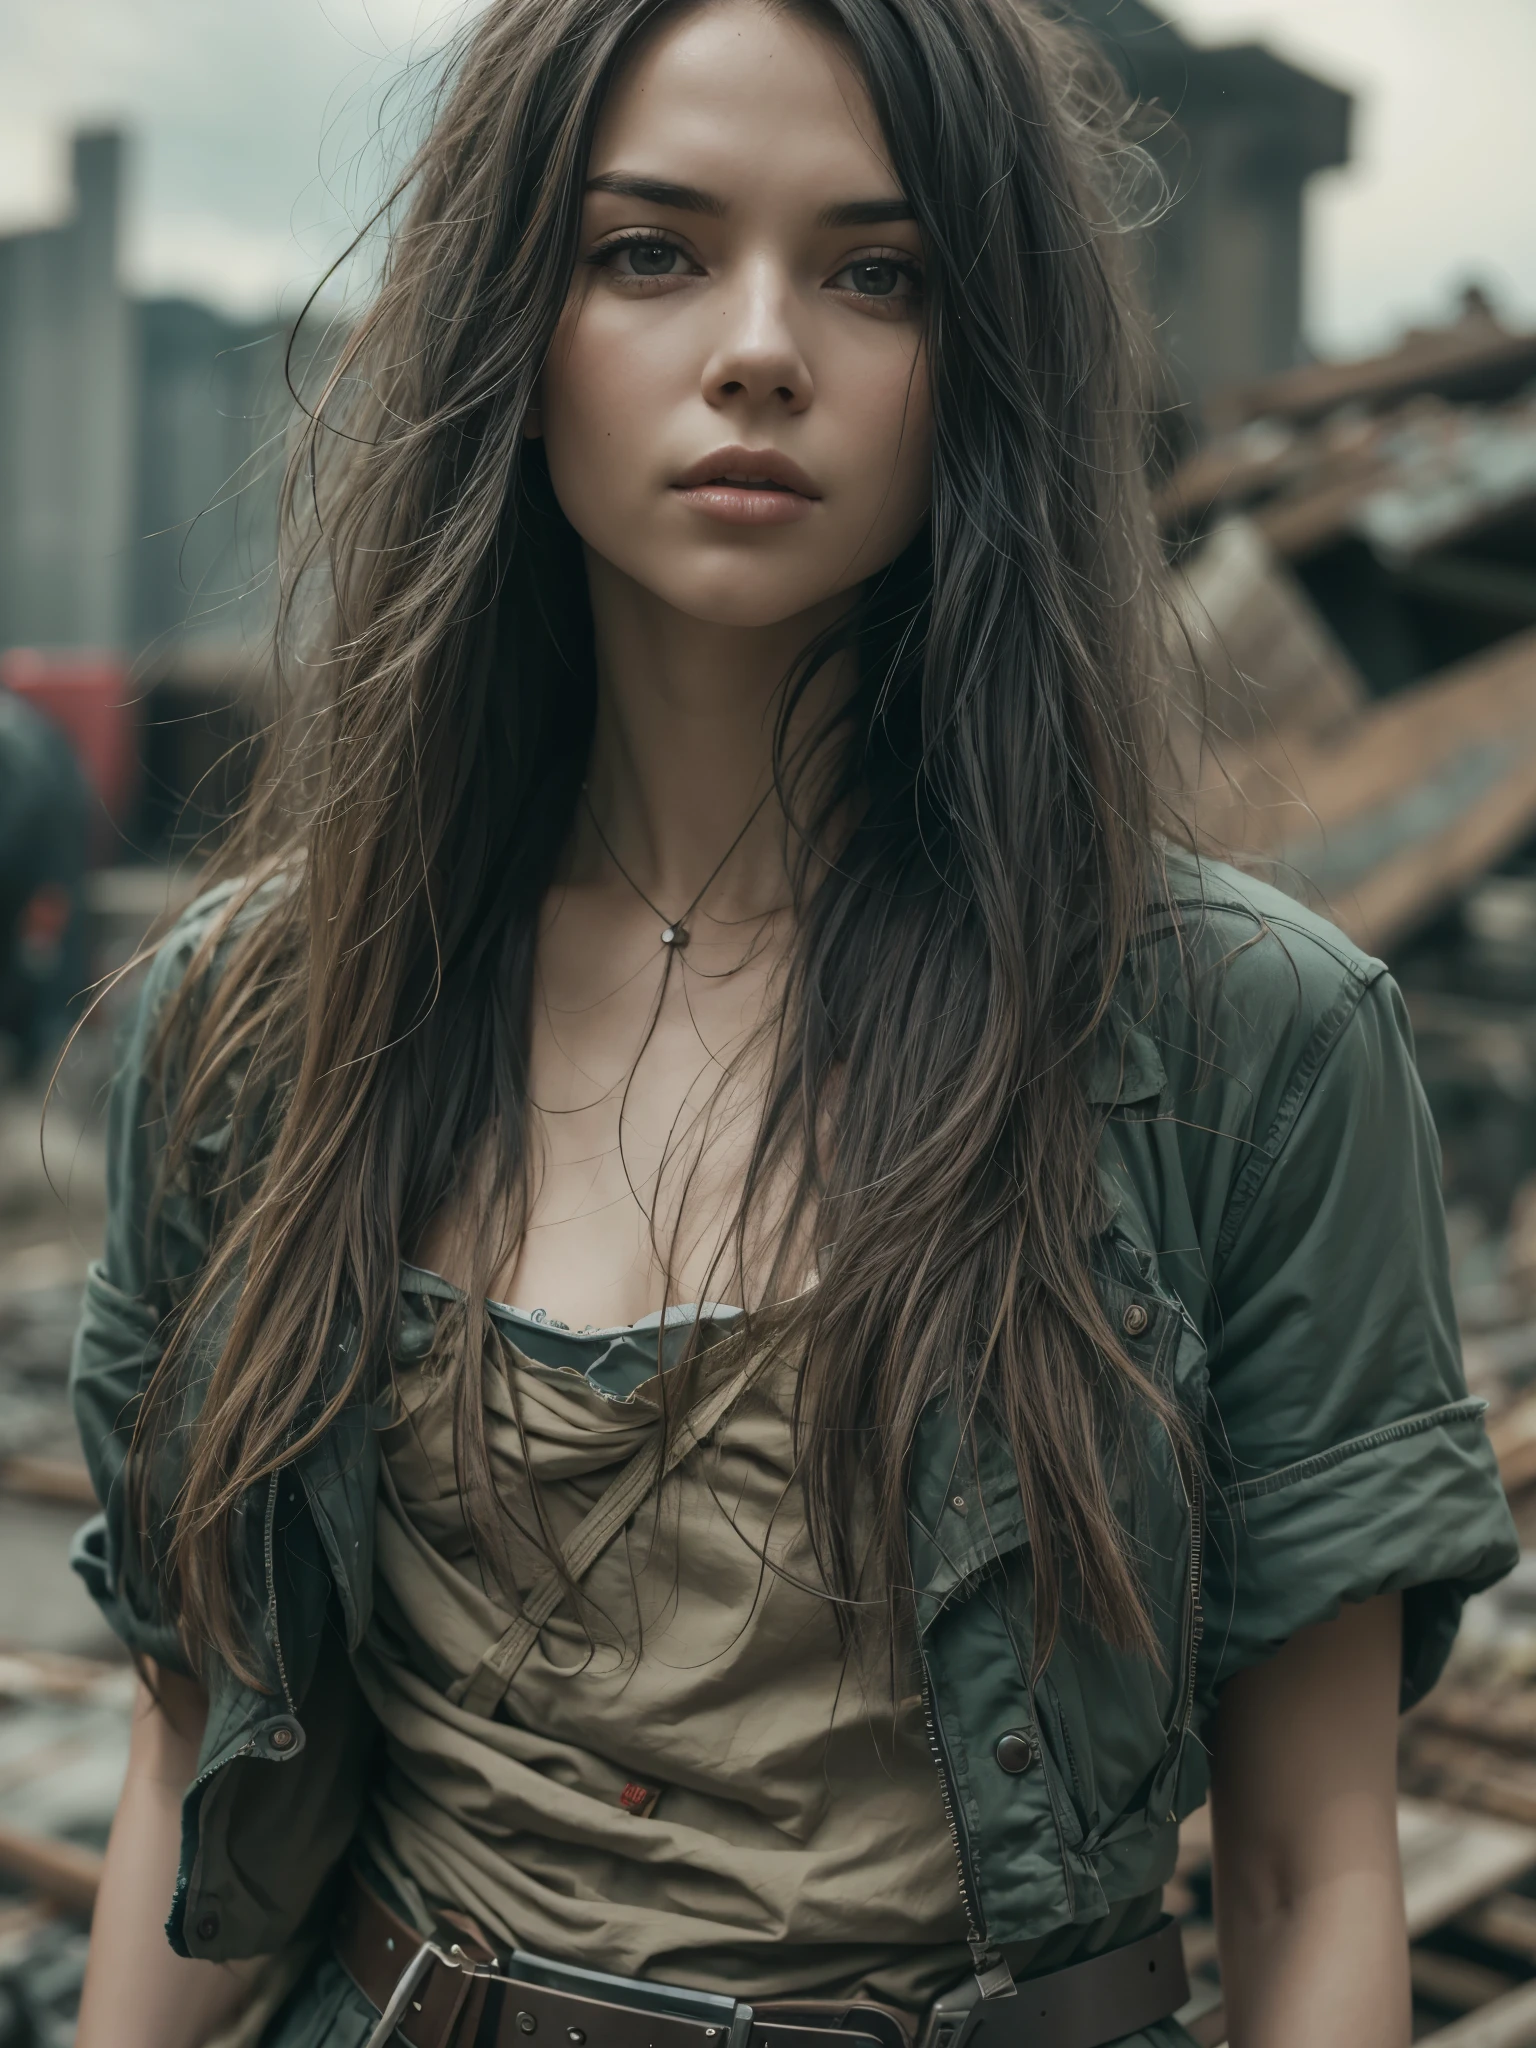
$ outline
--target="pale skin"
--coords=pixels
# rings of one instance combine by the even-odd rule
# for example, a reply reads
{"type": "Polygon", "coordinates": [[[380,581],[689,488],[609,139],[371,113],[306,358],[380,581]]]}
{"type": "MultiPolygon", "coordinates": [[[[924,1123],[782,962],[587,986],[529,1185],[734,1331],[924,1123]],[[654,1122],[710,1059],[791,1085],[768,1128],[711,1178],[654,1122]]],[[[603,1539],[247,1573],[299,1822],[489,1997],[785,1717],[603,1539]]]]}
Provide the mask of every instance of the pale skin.
{"type": "MultiPolygon", "coordinates": [[[[598,660],[598,718],[588,786],[593,810],[634,883],[672,918],[690,903],[769,787],[775,697],[792,657],[916,531],[925,514],[931,435],[920,313],[922,249],[857,71],[822,31],[749,0],[715,0],[665,22],[614,83],[593,145],[576,280],[545,371],[537,418],[559,499],[585,544],[598,660]],[[768,504],[757,454],[795,464],[797,505],[768,504]]],[[[750,1132],[754,1069],[737,1076],[724,1115],[701,1116],[725,1066],[764,1016],[787,937],[786,819],[766,802],[690,920],[691,944],[665,980],[657,916],[618,872],[583,812],[542,923],[531,1031],[534,1135],[540,1158],[529,1228],[498,1277],[498,1293],[576,1324],[624,1322],[706,1288],[750,1132]]],[[[1307,1630],[1226,1688],[1212,1737],[1219,1928],[1231,2048],[1402,2048],[1409,2038],[1406,1944],[1396,1843],[1394,1766],[1400,1618],[1394,1595],[1307,1630]]],[[[194,1774],[206,1703],[192,1682],[163,1674],[160,1705],[143,1692],[95,1920],[78,2048],[200,2048],[239,2007],[263,1967],[179,1960],[160,1934],[176,1876],[180,1795],[194,1774]]],[[[444,1216],[415,1256],[462,1273],[463,1219],[444,1216]]]]}

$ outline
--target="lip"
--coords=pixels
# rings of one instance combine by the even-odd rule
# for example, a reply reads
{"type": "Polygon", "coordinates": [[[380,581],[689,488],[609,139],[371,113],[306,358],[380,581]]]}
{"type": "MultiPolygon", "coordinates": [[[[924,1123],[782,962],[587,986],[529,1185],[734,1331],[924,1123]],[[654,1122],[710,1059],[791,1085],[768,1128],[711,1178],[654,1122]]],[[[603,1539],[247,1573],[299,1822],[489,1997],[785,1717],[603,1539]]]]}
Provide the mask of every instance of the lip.
{"type": "Polygon", "coordinates": [[[694,509],[726,524],[779,525],[805,518],[821,496],[812,480],[799,465],[777,450],[730,445],[711,452],[684,471],[671,486],[694,509]]]}

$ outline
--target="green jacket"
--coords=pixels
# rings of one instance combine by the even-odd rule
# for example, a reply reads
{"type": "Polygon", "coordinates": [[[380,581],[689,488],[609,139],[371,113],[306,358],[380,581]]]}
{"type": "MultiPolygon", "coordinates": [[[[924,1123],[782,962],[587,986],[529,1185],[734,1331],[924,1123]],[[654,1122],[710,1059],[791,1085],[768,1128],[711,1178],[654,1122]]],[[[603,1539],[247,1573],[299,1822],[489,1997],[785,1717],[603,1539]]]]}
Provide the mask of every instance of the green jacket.
{"type": "MultiPolygon", "coordinates": [[[[1416,1075],[1402,1000],[1384,968],[1288,898],[1219,866],[1180,861],[1172,900],[1127,972],[1125,999],[1089,1077],[1106,1115],[1100,1165],[1113,1212],[1093,1260],[1103,1301],[1132,1351],[1182,1402],[1204,1441],[1208,1471],[1191,1498],[1162,1437],[1148,1429],[1140,1481],[1126,1499],[1162,1653],[1159,1663],[1122,1653],[1071,1621],[1033,1684],[1029,1539],[1007,1453],[994,1439],[967,1453],[952,1413],[930,1410],[911,1459],[910,1504],[921,1649],[935,1751],[977,1949],[1026,1941],[1155,1889],[1172,1873],[1178,1819],[1202,1802],[1207,1781],[1201,1736],[1223,1683],[1305,1626],[1386,1589],[1404,1593],[1403,1703],[1418,1699],[1443,1667],[1465,1597],[1508,1571],[1519,1553],[1481,1418],[1461,1376],[1440,1204],[1438,1146],[1416,1075]]],[[[321,1443],[245,1502],[237,1545],[249,1633],[267,1684],[256,1692],[215,1664],[200,1770],[184,1801],[183,1855],[167,1931],[178,1952],[217,1959],[272,1952],[317,1911],[367,1795],[373,1736],[348,1660],[370,1624],[377,1452],[373,1413],[360,1399],[321,1443]]],[[[137,1394],[153,1365],[171,1289],[204,1258],[207,1223],[197,1200],[176,1191],[151,1204],[163,1131],[149,1114],[142,1062],[154,1019],[216,911],[217,896],[193,907],[156,956],[132,1023],[111,1107],[108,1243],[89,1280],[73,1365],[73,1401],[103,1512],[80,1533],[75,1566],[130,1647],[180,1668],[176,1632],[125,1543],[122,1465],[137,1394]]],[[[418,1317],[409,1270],[402,1275],[402,1324],[418,1317]]]]}

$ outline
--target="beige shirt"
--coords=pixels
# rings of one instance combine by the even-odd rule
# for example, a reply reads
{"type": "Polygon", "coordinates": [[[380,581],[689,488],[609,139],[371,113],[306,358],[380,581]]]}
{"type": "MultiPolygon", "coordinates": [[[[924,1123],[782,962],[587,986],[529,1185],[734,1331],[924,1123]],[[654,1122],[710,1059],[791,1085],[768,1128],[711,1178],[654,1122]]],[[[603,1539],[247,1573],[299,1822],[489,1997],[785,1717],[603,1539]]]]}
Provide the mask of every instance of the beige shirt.
{"type": "MultiPolygon", "coordinates": [[[[375,1620],[357,1669],[385,1732],[386,1761],[363,1837],[366,1850],[425,1933],[435,1906],[466,1909],[499,1941],[590,1967],[761,1999],[797,1994],[870,1999],[917,2011],[969,1969],[956,1863],[919,1696],[892,1701],[884,1656],[846,1654],[811,1556],[791,1447],[792,1372],[767,1361],[712,1435],[644,1503],[587,1574],[581,1620],[563,1603],[538,1636],[494,1719],[452,1704],[447,1696],[515,1617],[474,1559],[455,1486],[450,1402],[429,1368],[399,1367],[400,1421],[386,1433],[378,1513],[375,1620]]],[[[485,1377],[486,1434],[500,1497],[526,1507],[531,1464],[561,1544],[661,1421],[660,1399],[677,1381],[656,1375],[657,1319],[625,1331],[581,1333],[493,1306],[504,1347],[485,1377]]],[[[1161,1910],[1155,1893],[1117,1905],[1103,1919],[1006,1950],[1016,1976],[1052,1968],[1145,1933],[1161,1910]]],[[[694,1396],[741,1366],[724,1313],[694,1396]]],[[[449,1285],[408,1268],[405,1301],[419,1323],[449,1285]]],[[[514,1578],[521,1598],[544,1568],[542,1552],[514,1543],[514,1578]]]]}
{"type": "MultiPolygon", "coordinates": [[[[512,1620],[510,1605],[484,1579],[469,1544],[453,1475],[450,1403],[431,1370],[408,1366],[398,1378],[403,1419],[387,1433],[378,1525],[378,1616],[359,1670],[386,1733],[387,1761],[366,1846],[412,1906],[458,1905],[503,1941],[597,1968],[761,1996],[812,1991],[919,2006],[968,1967],[956,1865],[919,1697],[892,1705],[883,1659],[846,1655],[810,1553],[791,1453],[789,1372],[765,1364],[706,1446],[683,1461],[588,1572],[583,1620],[564,1603],[536,1641],[494,1720],[452,1706],[444,1694],[512,1620]]],[[[661,1420],[656,1376],[622,1396],[598,1391],[579,1368],[608,1343],[529,1323],[523,1334],[548,1358],[568,1348],[572,1364],[548,1364],[511,1345],[486,1384],[487,1434],[502,1498],[527,1500],[526,1460],[538,1477],[561,1541],[661,1420]]],[[[525,1594],[543,1560],[529,1543],[514,1549],[518,1590],[525,1594]]],[[[740,1363],[729,1340],[709,1351],[706,1374],[740,1363]]]]}

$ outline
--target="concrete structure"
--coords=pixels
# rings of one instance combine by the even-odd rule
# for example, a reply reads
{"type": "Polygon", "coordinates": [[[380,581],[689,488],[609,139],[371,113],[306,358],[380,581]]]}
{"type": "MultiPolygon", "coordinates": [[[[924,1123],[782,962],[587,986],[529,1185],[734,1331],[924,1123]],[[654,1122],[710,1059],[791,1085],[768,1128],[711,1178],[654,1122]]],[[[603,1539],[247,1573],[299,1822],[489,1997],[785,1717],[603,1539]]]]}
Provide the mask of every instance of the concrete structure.
{"type": "Polygon", "coordinates": [[[1303,358],[1302,247],[1304,189],[1312,175],[1348,161],[1351,96],[1253,44],[1206,48],[1192,44],[1144,0],[1073,0],[1073,11],[1100,38],[1137,100],[1157,103],[1144,136],[1167,181],[1173,202],[1153,232],[1151,293],[1180,395],[1200,413],[1211,394],[1290,368],[1303,358]]]}
{"type": "Polygon", "coordinates": [[[252,637],[251,613],[267,618],[274,480],[263,452],[288,410],[281,377],[282,337],[273,323],[246,325],[184,300],[132,300],[119,281],[119,249],[125,145],[120,134],[80,134],[73,144],[73,207],[61,224],[0,239],[0,647],[91,648],[146,660],[148,669],[216,664],[252,637]]]}
{"type": "Polygon", "coordinates": [[[128,553],[133,524],[136,387],[135,325],[117,273],[123,141],[113,132],[77,136],[73,153],[75,208],[65,224],[0,240],[0,646],[29,643],[121,649],[129,636],[128,553]]]}
{"type": "Polygon", "coordinates": [[[136,477],[129,646],[156,662],[174,653],[177,668],[254,641],[269,620],[281,428],[290,411],[282,378],[283,337],[271,323],[243,326],[188,300],[141,301],[135,308],[138,367],[136,477]]]}

